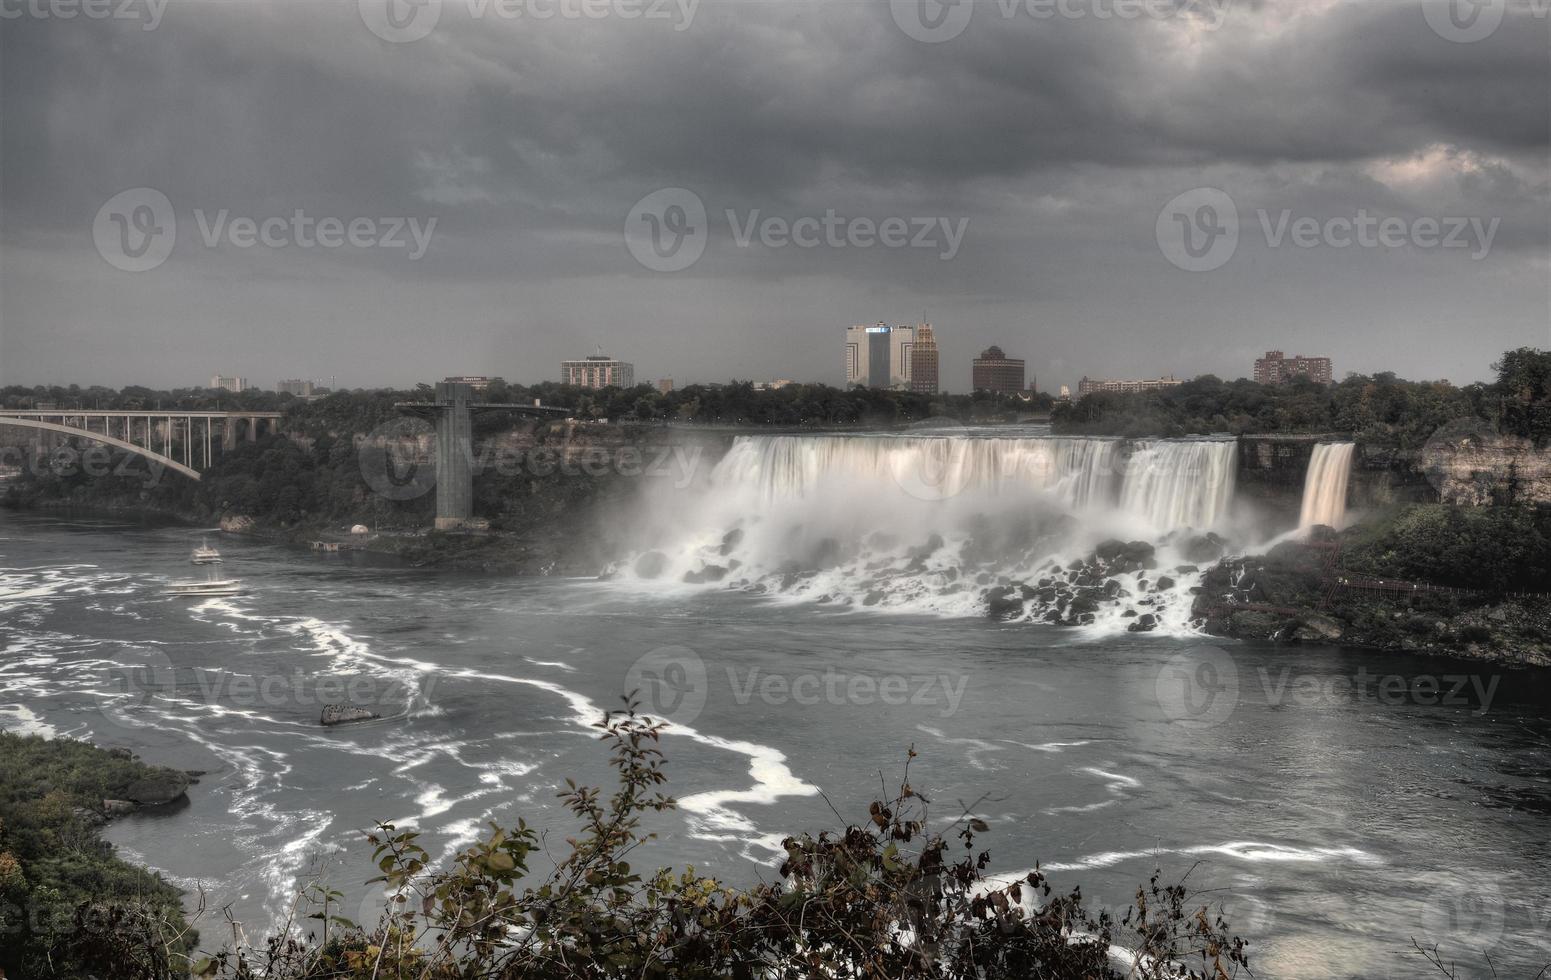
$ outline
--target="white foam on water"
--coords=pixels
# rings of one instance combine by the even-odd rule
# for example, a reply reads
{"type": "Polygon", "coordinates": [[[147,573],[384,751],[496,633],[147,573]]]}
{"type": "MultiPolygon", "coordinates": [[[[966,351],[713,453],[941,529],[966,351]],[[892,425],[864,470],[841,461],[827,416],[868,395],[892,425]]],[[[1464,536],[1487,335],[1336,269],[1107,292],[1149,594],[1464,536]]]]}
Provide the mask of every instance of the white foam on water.
{"type": "Polygon", "coordinates": [[[46,739],[52,739],[59,736],[59,730],[48,723],[24,704],[0,704],[0,729],[24,736],[40,736],[46,739]]]}
{"type": "Polygon", "coordinates": [[[967,745],[972,747],[965,752],[965,760],[973,767],[981,770],[992,768],[979,760],[978,756],[992,752],[1003,751],[1003,747],[994,743],[976,738],[950,737],[940,730],[923,724],[917,724],[916,729],[947,744],[954,745],[967,745]]]}
{"type": "MultiPolygon", "coordinates": [[[[1233,498],[1237,444],[1231,440],[1162,440],[1137,444],[1127,459],[1118,440],[1035,436],[1008,438],[965,433],[955,435],[741,436],[699,485],[648,497],[632,527],[641,539],[633,554],[608,569],[607,587],[632,594],[676,598],[711,589],[739,589],[777,603],[818,603],[837,608],[950,617],[984,616],[989,589],[1058,575],[1108,537],[1159,543],[1187,527],[1202,531],[1225,525],[1233,498]]],[[[1185,563],[1160,549],[1160,570],[1118,575],[1133,601],[1106,601],[1085,632],[1096,637],[1124,631],[1142,615],[1155,616],[1154,633],[1192,633],[1189,614],[1199,573],[1166,571],[1185,563]],[[1163,590],[1138,584],[1165,573],[1176,583],[1163,590]]]]}
{"type": "MultiPolygon", "coordinates": [[[[1250,863],[1272,862],[1285,863],[1322,863],[1342,861],[1371,866],[1383,865],[1384,860],[1377,855],[1352,847],[1298,847],[1260,842],[1231,842],[1215,845],[1203,845],[1172,849],[1166,848],[1144,851],[1112,851],[1089,855],[1072,862],[1041,865],[1043,871],[1050,872],[1078,871],[1110,867],[1127,861],[1159,857],[1170,854],[1187,856],[1218,855],[1250,863]]],[[[1027,874],[1027,870],[1011,874],[1009,880],[1020,878],[1027,874]]]]}

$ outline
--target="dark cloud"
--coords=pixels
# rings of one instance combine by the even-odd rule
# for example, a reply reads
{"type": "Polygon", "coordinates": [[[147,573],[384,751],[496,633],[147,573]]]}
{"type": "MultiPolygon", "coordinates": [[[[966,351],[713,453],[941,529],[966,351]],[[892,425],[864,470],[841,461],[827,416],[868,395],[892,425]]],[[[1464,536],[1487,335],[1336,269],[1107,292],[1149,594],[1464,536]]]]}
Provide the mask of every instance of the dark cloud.
{"type": "Polygon", "coordinates": [[[921,44],[896,26],[888,2],[701,0],[687,29],[658,20],[518,20],[470,16],[470,0],[445,0],[438,27],[424,40],[392,45],[367,30],[355,3],[173,0],[154,32],[131,20],[0,20],[0,380],[178,384],[235,371],[266,385],[281,376],[335,374],[352,384],[398,383],[479,369],[529,381],[556,375],[556,362],[599,343],[638,362],[638,377],[839,377],[839,331],[851,322],[931,317],[939,324],[948,382],[962,387],[969,357],[994,340],[1025,355],[1050,388],[1084,374],[1243,373],[1266,346],[1334,355],[1338,370],[1397,370],[1418,376],[1479,377],[1501,347],[1551,341],[1551,25],[1517,8],[1488,40],[1453,44],[1432,31],[1415,2],[1271,0],[1231,3],[1216,30],[1207,16],[1133,21],[1002,16],[1002,0],[981,0],[961,37],[921,44]],[[1499,219],[1490,253],[1479,259],[1441,250],[1266,247],[1256,213],[1338,218],[1361,210],[1390,216],[1499,219]],[[433,246],[422,260],[389,249],[204,248],[193,214],[436,218],[433,246]],[[962,247],[950,262],[922,249],[739,247],[722,212],[739,216],[939,217],[969,221],[962,247]],[[637,199],[668,185],[692,189],[706,203],[712,226],[705,256],[680,274],[651,273],[625,249],[620,229],[637,199]],[[1183,273],[1165,260],[1153,233],[1160,208],[1182,190],[1219,186],[1238,204],[1245,236],[1231,262],[1210,273],[1183,273]],[[165,191],[177,211],[178,245],[164,266],[138,275],[110,267],[93,248],[92,218],[114,193],[141,185],[165,191]]]}

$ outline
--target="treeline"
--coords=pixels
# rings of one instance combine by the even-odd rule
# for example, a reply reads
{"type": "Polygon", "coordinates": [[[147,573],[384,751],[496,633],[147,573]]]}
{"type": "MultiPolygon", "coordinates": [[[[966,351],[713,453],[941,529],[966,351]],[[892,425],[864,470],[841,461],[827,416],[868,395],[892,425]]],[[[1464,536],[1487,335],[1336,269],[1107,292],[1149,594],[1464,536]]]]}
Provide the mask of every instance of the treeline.
{"type": "Polygon", "coordinates": [[[1175,436],[1218,433],[1351,433],[1362,443],[1407,449],[1421,447],[1441,425],[1462,418],[1478,418],[1507,434],[1523,436],[1542,446],[1551,440],[1551,352],[1524,347],[1506,353],[1494,367],[1496,382],[1456,387],[1443,381],[1406,381],[1390,373],[1354,375],[1328,387],[1301,379],[1278,385],[1264,385],[1244,379],[1228,382],[1207,374],[1173,388],[1138,394],[1096,393],[1055,407],[1051,421],[1057,433],[1134,436],[1175,436]]]}
{"type": "MultiPolygon", "coordinates": [[[[595,390],[546,382],[530,386],[494,382],[478,397],[485,402],[530,404],[536,399],[546,405],[572,409],[576,419],[663,423],[811,427],[905,424],[941,417],[968,422],[1011,421],[1048,412],[1055,402],[1043,392],[1027,398],[988,392],[953,395],[870,389],[842,389],[820,384],[790,384],[778,389],[756,388],[752,382],[735,382],[715,385],[690,385],[664,393],[649,385],[595,390]]],[[[311,400],[264,391],[229,392],[206,389],[155,390],[134,386],[117,391],[103,387],[11,386],[0,390],[0,407],[19,410],[51,404],[54,408],[175,410],[284,411],[288,427],[313,433],[364,432],[397,413],[394,402],[433,400],[434,387],[425,383],[412,390],[379,389],[338,392],[311,400]]]]}

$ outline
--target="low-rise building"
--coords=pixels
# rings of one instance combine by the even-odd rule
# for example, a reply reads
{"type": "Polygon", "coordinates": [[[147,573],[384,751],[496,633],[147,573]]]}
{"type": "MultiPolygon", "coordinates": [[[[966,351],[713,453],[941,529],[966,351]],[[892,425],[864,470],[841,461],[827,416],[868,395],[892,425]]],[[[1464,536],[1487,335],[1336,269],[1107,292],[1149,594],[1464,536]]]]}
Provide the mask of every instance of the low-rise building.
{"type": "Polygon", "coordinates": [[[1129,380],[1105,379],[1091,379],[1085,376],[1079,381],[1078,397],[1092,393],[1103,392],[1135,393],[1159,390],[1174,387],[1184,383],[1182,379],[1176,379],[1172,375],[1153,379],[1129,380]]]}
{"type": "Polygon", "coordinates": [[[1322,356],[1309,357],[1300,355],[1288,358],[1281,350],[1266,351],[1265,357],[1256,359],[1254,366],[1254,381],[1263,384],[1278,384],[1300,376],[1321,384],[1331,384],[1333,377],[1331,358],[1322,356]]]}
{"type": "Polygon", "coordinates": [[[246,390],[250,387],[247,379],[242,377],[214,375],[211,379],[209,386],[210,388],[238,393],[246,390]]]}

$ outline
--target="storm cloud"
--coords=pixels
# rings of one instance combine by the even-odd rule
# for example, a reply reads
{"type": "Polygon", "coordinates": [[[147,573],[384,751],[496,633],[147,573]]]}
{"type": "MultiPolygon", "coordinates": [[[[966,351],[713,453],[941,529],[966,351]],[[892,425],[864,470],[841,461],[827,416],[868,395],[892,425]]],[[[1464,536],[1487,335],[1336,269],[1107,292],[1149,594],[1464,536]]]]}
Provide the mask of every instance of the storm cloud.
{"type": "Polygon", "coordinates": [[[1463,41],[1423,2],[1304,0],[963,0],[963,9],[925,0],[425,0],[113,1],[89,16],[65,0],[0,0],[0,382],[196,385],[219,371],[269,386],[278,377],[337,377],[342,385],[406,384],[458,373],[491,373],[526,382],[558,377],[558,360],[603,348],[637,364],[637,378],[841,380],[841,332],[851,322],[932,320],[939,330],[945,388],[967,388],[969,359],[992,342],[1026,359],[1046,390],[1087,376],[1244,375],[1263,349],[1333,356],[1337,370],[1477,380],[1505,347],[1551,344],[1551,23],[1544,0],[1509,0],[1488,37],[1463,41]],[[632,254],[623,230],[635,204],[661,188],[682,188],[705,206],[704,254],[681,271],[658,271],[632,254]],[[1221,190],[1238,211],[1238,245],[1219,267],[1189,272],[1160,246],[1176,196],[1201,186],[1221,190]],[[104,257],[101,234],[135,234],[127,214],[104,226],[103,205],[136,187],[159,190],[175,213],[176,245],[153,269],[127,272],[104,257]],[[876,232],[888,219],[963,223],[957,251],[880,243],[876,232]],[[1391,244],[1341,244],[1340,228],[1363,217],[1393,220],[1391,244]],[[1428,230],[1470,218],[1493,237],[1448,248],[1428,230]],[[1320,228],[1313,244],[1269,240],[1262,228],[1306,219],[1320,228]],[[802,219],[842,229],[812,245],[789,238],[802,219]],[[953,37],[928,38],[931,16],[966,17],[953,37]],[[409,232],[436,222],[421,257],[409,232]],[[740,226],[789,231],[740,242],[740,226]]]}

